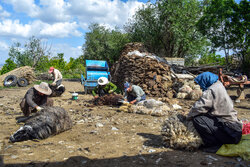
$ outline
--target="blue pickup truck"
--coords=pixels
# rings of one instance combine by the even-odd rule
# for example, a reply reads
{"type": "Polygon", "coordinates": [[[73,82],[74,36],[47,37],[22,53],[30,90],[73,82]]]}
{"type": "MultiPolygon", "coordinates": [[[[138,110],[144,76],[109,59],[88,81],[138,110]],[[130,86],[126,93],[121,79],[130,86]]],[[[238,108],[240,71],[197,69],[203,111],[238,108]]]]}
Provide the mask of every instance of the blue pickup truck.
{"type": "Polygon", "coordinates": [[[86,70],[85,75],[86,73],[86,77],[85,79],[83,75],[81,75],[81,84],[84,85],[84,90],[85,94],[90,93],[97,85],[97,81],[100,77],[104,77],[108,78],[109,81],[111,78],[108,65],[106,61],[96,60],[86,60],[86,70]]]}

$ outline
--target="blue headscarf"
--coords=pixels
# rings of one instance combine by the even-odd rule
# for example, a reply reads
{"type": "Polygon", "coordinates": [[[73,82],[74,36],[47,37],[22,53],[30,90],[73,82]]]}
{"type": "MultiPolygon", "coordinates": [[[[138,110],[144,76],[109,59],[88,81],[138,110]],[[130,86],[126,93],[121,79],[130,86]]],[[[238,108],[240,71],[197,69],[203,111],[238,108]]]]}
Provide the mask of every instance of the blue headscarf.
{"type": "Polygon", "coordinates": [[[217,82],[218,78],[218,76],[217,75],[210,72],[204,72],[202,73],[195,78],[194,81],[198,84],[199,84],[203,91],[206,90],[207,90],[207,88],[211,86],[213,83],[217,82]]]}
{"type": "Polygon", "coordinates": [[[129,82],[125,82],[124,84],[124,88],[126,92],[128,87],[129,89],[130,83],[129,82]]]}

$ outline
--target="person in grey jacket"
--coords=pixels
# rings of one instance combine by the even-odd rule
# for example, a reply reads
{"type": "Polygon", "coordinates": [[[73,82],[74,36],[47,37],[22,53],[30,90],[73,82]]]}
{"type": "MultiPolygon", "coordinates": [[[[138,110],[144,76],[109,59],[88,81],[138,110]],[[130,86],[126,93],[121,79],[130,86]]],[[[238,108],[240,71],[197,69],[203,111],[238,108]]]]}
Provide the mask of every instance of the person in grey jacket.
{"type": "Polygon", "coordinates": [[[48,83],[42,82],[41,81],[40,85],[35,85],[26,92],[25,96],[22,100],[20,104],[20,107],[24,115],[24,116],[28,117],[32,111],[33,112],[39,111],[43,109],[42,106],[53,106],[53,100],[48,98],[48,97],[52,92],[50,88],[49,87],[48,83]]]}
{"type": "Polygon", "coordinates": [[[212,73],[208,72],[204,72],[195,78],[195,82],[198,83],[203,90],[203,94],[199,100],[195,102],[188,115],[186,119],[192,119],[194,126],[201,137],[203,141],[204,145],[204,151],[209,152],[215,152],[224,144],[237,144],[241,140],[242,132],[242,126],[241,122],[237,119],[237,111],[233,107],[233,103],[226,90],[222,83],[218,80],[218,76],[212,73]]]}
{"type": "Polygon", "coordinates": [[[142,89],[142,88],[136,85],[133,85],[127,82],[124,84],[125,92],[125,97],[124,97],[126,101],[130,102],[130,104],[134,104],[138,102],[146,99],[146,97],[145,93],[142,89]]]}

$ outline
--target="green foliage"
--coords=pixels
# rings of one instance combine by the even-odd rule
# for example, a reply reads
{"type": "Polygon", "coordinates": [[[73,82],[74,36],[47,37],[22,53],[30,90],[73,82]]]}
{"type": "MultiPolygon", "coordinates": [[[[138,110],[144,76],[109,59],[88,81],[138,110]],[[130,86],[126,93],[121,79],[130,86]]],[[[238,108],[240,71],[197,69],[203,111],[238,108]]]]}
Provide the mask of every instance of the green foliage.
{"type": "Polygon", "coordinates": [[[0,75],[4,74],[16,68],[16,64],[14,63],[15,62],[10,59],[12,58],[8,58],[5,62],[5,63],[1,70],[0,71],[0,75]]]}
{"type": "Polygon", "coordinates": [[[222,50],[224,50],[227,64],[229,63],[229,51],[232,50],[238,55],[242,57],[243,61],[245,61],[244,57],[249,47],[249,39],[250,33],[249,29],[250,21],[250,16],[249,12],[250,8],[249,1],[243,0],[238,4],[233,0],[211,0],[205,11],[203,16],[197,24],[200,31],[203,34],[212,42],[212,48],[222,50]]]}
{"type": "Polygon", "coordinates": [[[46,59],[50,54],[50,50],[47,46],[47,44],[43,44],[41,40],[42,39],[38,39],[33,36],[29,39],[29,41],[24,45],[23,49],[19,42],[13,44],[10,49],[9,52],[9,57],[16,63],[18,67],[25,66],[31,66],[35,68],[40,65],[41,66],[37,68],[40,69],[42,69],[41,64],[44,64],[46,59]]]}
{"type": "Polygon", "coordinates": [[[221,57],[221,55],[217,55],[214,53],[209,53],[202,55],[199,60],[199,64],[213,64],[220,65],[224,65],[226,64],[225,59],[224,57],[221,57]]]}
{"type": "Polygon", "coordinates": [[[129,21],[125,27],[126,30],[129,34],[132,40],[132,41],[143,42],[150,50],[152,52],[156,53],[161,56],[174,57],[181,57],[198,55],[208,44],[205,38],[197,31],[196,24],[201,16],[202,11],[201,2],[197,0],[171,0],[165,1],[159,0],[154,4],[148,5],[137,11],[133,19],[129,21]]]}
{"type": "Polygon", "coordinates": [[[85,41],[86,41],[82,48],[83,48],[83,56],[86,61],[86,59],[101,60],[106,60],[109,64],[113,64],[119,58],[120,54],[121,51],[124,45],[129,42],[129,40],[126,34],[121,33],[118,29],[112,30],[109,29],[104,27],[97,24],[93,24],[89,26],[90,32],[86,33],[85,37],[85,41]]]}

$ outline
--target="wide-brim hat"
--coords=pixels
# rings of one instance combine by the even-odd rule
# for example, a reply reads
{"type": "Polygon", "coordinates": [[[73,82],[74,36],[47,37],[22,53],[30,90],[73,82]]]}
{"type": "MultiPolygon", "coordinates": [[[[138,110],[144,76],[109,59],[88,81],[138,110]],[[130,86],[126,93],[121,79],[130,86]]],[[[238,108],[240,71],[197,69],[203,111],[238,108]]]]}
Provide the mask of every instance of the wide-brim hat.
{"type": "Polygon", "coordinates": [[[52,91],[49,87],[48,83],[44,82],[41,82],[40,85],[34,85],[34,87],[37,91],[46,95],[50,95],[52,92],[52,91]]]}
{"type": "Polygon", "coordinates": [[[98,85],[105,85],[109,83],[108,79],[105,77],[100,77],[97,82],[98,82],[98,85]]]}

